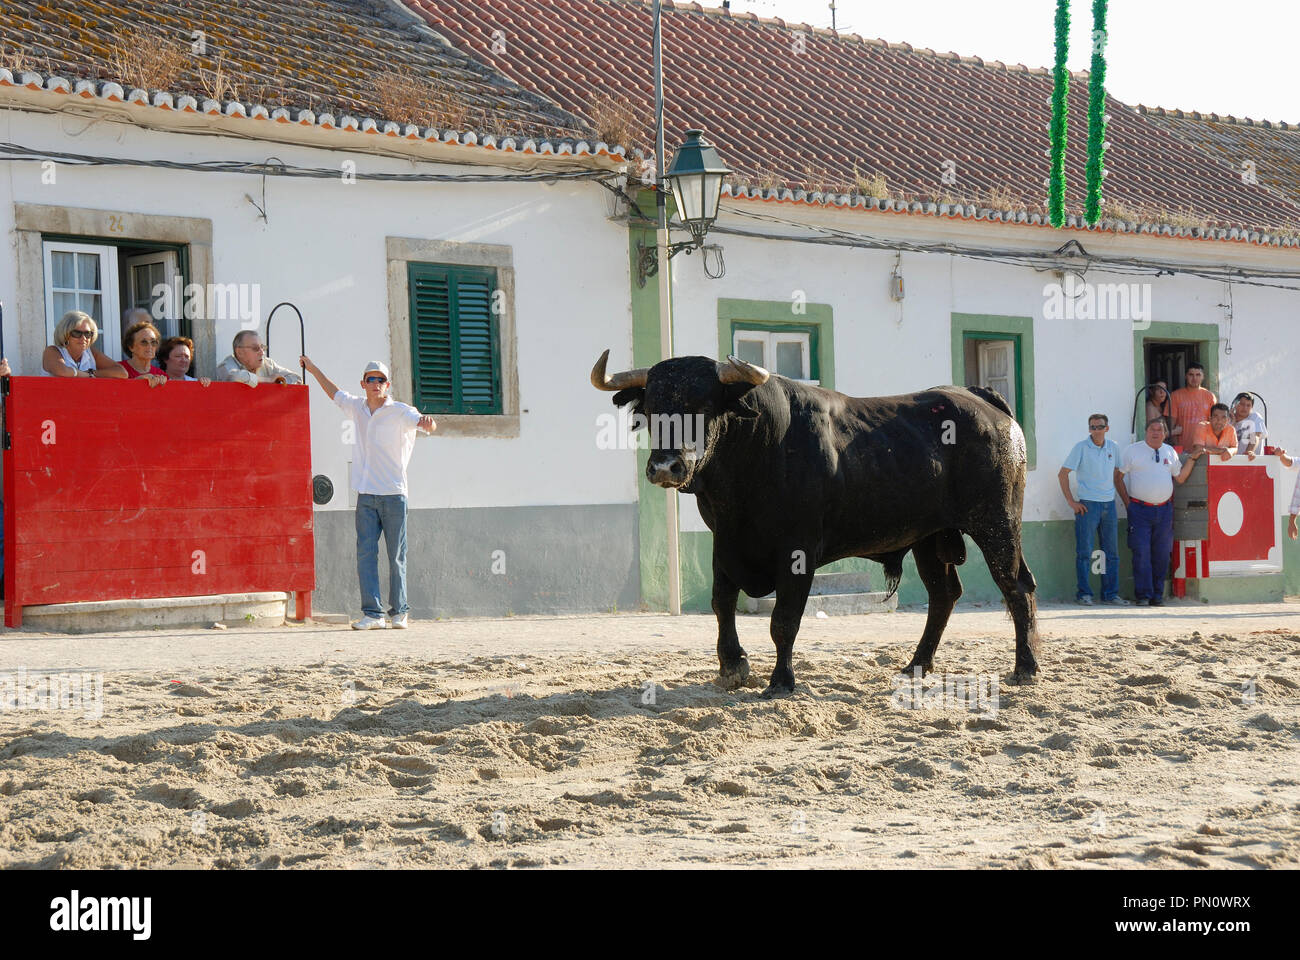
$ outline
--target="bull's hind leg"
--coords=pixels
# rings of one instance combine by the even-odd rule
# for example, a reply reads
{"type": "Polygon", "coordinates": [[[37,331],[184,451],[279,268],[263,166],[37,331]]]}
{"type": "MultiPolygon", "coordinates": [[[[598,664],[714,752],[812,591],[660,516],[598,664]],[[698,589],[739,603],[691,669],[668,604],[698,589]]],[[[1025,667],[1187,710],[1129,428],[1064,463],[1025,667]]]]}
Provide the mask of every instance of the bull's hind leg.
{"type": "Polygon", "coordinates": [[[1021,556],[1018,527],[1005,526],[995,530],[969,531],[984,555],[990,574],[1002,593],[1015,626],[1016,649],[1015,680],[1023,682],[1029,681],[1039,670],[1033,648],[1037,643],[1035,580],[1021,556]]]}
{"type": "Polygon", "coordinates": [[[731,689],[741,686],[749,676],[750,666],[745,652],[739,642],[735,624],[736,610],[739,588],[715,563],[712,596],[712,606],[718,625],[717,647],[720,670],[717,683],[725,689],[731,689]]]}
{"type": "Polygon", "coordinates": [[[911,661],[904,669],[905,674],[919,669],[925,675],[933,669],[933,657],[955,604],[962,594],[962,587],[956,565],[947,559],[953,555],[952,549],[944,550],[940,540],[944,533],[937,533],[915,544],[912,549],[918,572],[927,590],[929,599],[927,619],[922,637],[911,661]]]}
{"type": "Polygon", "coordinates": [[[793,693],[795,680],[792,662],[793,649],[812,583],[812,561],[804,561],[808,572],[787,574],[778,580],[776,587],[776,601],[770,624],[771,637],[776,647],[777,659],[769,684],[762,694],[764,698],[784,697],[793,693]]]}

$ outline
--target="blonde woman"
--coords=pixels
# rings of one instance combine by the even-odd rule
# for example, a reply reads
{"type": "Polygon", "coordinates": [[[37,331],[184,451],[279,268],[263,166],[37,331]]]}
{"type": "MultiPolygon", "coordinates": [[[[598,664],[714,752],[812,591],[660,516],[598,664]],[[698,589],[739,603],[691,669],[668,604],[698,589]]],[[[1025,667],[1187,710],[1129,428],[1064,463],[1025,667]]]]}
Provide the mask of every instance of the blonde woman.
{"type": "Polygon", "coordinates": [[[98,337],[98,329],[92,317],[81,311],[69,311],[62,318],[54,330],[53,345],[47,347],[43,353],[42,364],[44,374],[48,376],[126,378],[126,370],[93,346],[98,337]]]}

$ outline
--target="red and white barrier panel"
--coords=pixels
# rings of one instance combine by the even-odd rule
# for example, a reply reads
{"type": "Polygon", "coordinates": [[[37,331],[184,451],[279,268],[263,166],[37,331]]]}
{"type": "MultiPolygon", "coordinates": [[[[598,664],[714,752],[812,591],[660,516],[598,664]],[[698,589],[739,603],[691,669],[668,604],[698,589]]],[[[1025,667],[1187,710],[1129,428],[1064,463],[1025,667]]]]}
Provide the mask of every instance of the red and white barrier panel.
{"type": "Polygon", "coordinates": [[[1176,541],[1174,548],[1173,581],[1176,595],[1181,595],[1182,580],[1214,577],[1275,574],[1283,571],[1281,514],[1287,509],[1280,492],[1287,486],[1287,470],[1275,456],[1261,456],[1250,462],[1242,455],[1227,461],[1211,458],[1208,468],[1208,538],[1202,541],[1176,541]]]}
{"type": "Polygon", "coordinates": [[[170,383],[151,389],[141,380],[11,377],[5,399],[4,504],[5,623],[20,627],[23,605],[271,591],[295,592],[299,618],[310,616],[310,594],[315,584],[308,397],[306,386],[170,383]]]}

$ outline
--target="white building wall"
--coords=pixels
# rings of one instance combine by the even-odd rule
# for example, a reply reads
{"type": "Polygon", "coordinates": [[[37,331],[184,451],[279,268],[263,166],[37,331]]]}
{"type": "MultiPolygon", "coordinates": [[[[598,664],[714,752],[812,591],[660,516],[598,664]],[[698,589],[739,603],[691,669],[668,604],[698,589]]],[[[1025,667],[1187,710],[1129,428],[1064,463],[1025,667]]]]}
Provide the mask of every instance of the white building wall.
{"type": "MultiPolygon", "coordinates": [[[[269,308],[284,299],[300,306],[306,321],[308,354],[340,386],[355,392],[366,359],[389,360],[385,237],[401,237],[510,245],[515,269],[520,428],[517,439],[437,437],[418,442],[412,463],[412,508],[635,503],[635,452],[598,450],[595,418],[608,408],[608,398],[589,387],[592,360],[608,345],[620,360],[631,356],[631,329],[626,226],[611,221],[608,194],[596,183],[417,184],[267,177],[264,222],[245,194],[262,203],[261,177],[152,168],[57,165],[55,184],[42,184],[40,163],[0,160],[0,234],[10,239],[10,256],[0,256],[0,300],[6,301],[5,346],[11,359],[21,354],[15,312],[14,202],[211,219],[215,283],[259,284],[262,331],[269,308]]],[[[294,166],[336,168],[350,158],[361,172],[507,173],[500,168],[410,162],[285,144],[158,132],[102,119],[47,116],[0,109],[2,139],[32,148],[92,155],[191,161],[236,160],[259,163],[272,155],[294,166]]],[[[330,475],[338,492],[327,509],[347,509],[347,471],[338,410],[312,384],[313,472],[330,475]]],[[[296,368],[299,338],[292,310],[277,313],[272,342],[275,360],[296,368]]],[[[240,323],[232,319],[216,323],[217,361],[226,355],[240,323]]],[[[487,151],[460,146],[465,156],[484,160],[487,151]]]]}
{"type": "MultiPolygon", "coordinates": [[[[896,304],[889,295],[895,252],[766,240],[715,233],[709,239],[724,247],[727,272],[721,280],[707,279],[697,256],[674,258],[675,343],[677,355],[719,355],[717,305],[720,298],[794,302],[801,292],[809,303],[827,303],[833,308],[836,389],[862,397],[910,392],[952,382],[951,315],[957,313],[1034,317],[1037,468],[1030,473],[1024,517],[1028,521],[1070,519],[1055,476],[1072,444],[1085,437],[1088,414],[1102,411],[1112,420],[1110,438],[1123,445],[1129,441],[1135,392],[1133,320],[1047,320],[1043,287],[1056,278],[1028,267],[929,253],[903,253],[900,270],[906,285],[905,301],[896,304]]],[[[1258,391],[1269,403],[1269,431],[1284,447],[1300,450],[1300,291],[1234,284],[1232,322],[1228,321],[1226,286],[1221,282],[1183,275],[1159,277],[1105,274],[1093,269],[1088,281],[1150,283],[1153,322],[1219,324],[1220,392],[1228,401],[1243,388],[1258,391]]],[[[723,208],[830,226],[883,240],[943,241],[983,247],[1053,250],[1070,239],[1078,240],[1091,253],[1275,269],[1300,269],[1300,251],[1261,248],[1239,243],[1136,237],[866,212],[831,211],[731,200],[723,208]]],[[[789,235],[797,229],[724,212],[720,224],[789,235]]],[[[682,497],[683,529],[706,530],[691,497],[682,497]]]]}

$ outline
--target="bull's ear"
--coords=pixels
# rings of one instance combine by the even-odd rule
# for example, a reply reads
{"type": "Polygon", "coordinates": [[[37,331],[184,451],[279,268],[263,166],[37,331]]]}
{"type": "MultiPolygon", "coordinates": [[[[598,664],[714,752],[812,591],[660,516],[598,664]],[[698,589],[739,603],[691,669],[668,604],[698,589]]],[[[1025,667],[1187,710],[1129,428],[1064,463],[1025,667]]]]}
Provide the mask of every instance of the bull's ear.
{"type": "Polygon", "coordinates": [[[759,412],[744,402],[746,395],[754,388],[752,384],[746,383],[733,383],[725,386],[724,391],[726,399],[725,410],[741,419],[753,419],[759,417],[759,412]]]}
{"type": "Polygon", "coordinates": [[[612,399],[613,404],[618,407],[622,407],[630,403],[634,403],[633,410],[644,404],[645,391],[645,387],[631,387],[619,391],[615,393],[612,399]]]}

